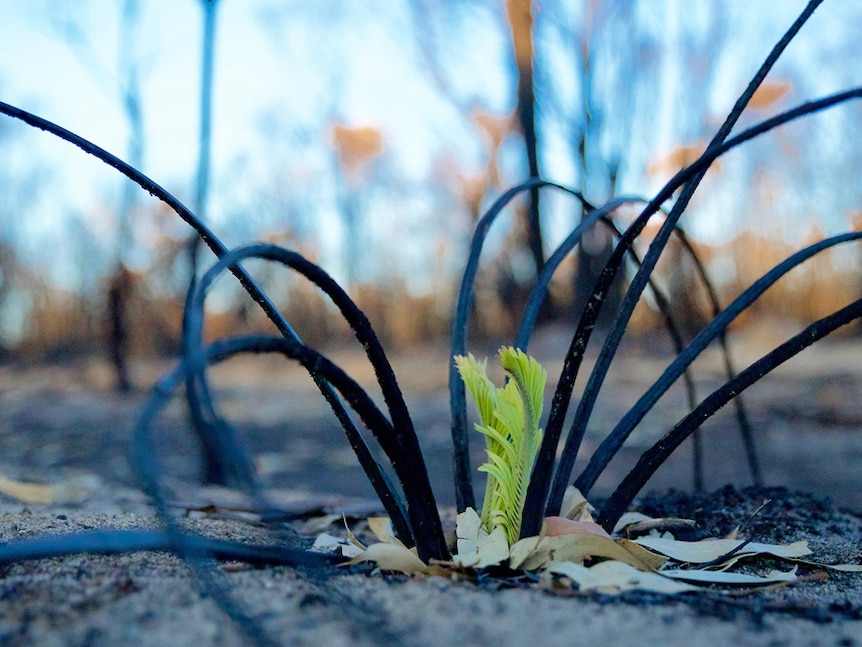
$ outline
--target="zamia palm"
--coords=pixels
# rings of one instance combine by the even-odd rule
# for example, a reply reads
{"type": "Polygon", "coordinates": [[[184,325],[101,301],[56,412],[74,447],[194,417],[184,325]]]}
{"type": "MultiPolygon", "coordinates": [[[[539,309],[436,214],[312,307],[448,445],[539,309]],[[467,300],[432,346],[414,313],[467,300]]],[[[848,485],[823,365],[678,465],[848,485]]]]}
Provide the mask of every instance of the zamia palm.
{"type": "Polygon", "coordinates": [[[511,347],[503,347],[499,353],[500,362],[509,377],[505,386],[497,388],[486,375],[487,361],[479,362],[472,355],[455,357],[457,368],[477,407],[480,420],[475,426],[485,437],[488,461],[477,469],[487,473],[488,477],[481,513],[482,526],[490,533],[497,526],[502,527],[511,546],[519,537],[523,508],[533,464],[541,441],[542,431],[539,427],[547,373],[536,360],[511,347]]]}

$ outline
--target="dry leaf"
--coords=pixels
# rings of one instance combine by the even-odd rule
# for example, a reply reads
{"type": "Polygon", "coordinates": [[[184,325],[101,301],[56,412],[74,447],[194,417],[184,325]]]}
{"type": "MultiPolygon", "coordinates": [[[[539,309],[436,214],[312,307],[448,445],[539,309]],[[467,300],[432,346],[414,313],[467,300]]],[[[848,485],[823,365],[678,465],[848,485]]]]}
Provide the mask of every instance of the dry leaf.
{"type": "Polygon", "coordinates": [[[311,548],[312,551],[342,555],[348,557],[354,557],[363,553],[365,549],[357,546],[345,540],[330,534],[324,532],[317,536],[311,548]]]}
{"type": "MultiPolygon", "coordinates": [[[[477,512],[472,508],[467,507],[465,511],[457,515],[456,522],[456,536],[458,540],[471,541],[475,541],[478,537],[479,531],[481,527],[481,521],[477,512]]],[[[460,551],[461,544],[459,542],[459,553],[460,551]]]]}
{"type": "Polygon", "coordinates": [[[614,534],[623,534],[625,529],[632,524],[647,521],[653,520],[653,518],[640,512],[630,511],[621,515],[613,529],[614,534]]]}
{"type": "Polygon", "coordinates": [[[90,497],[101,485],[101,479],[94,474],[83,474],[51,485],[17,481],[0,475],[0,493],[26,503],[51,504],[58,504],[79,503],[90,497]]]}
{"type": "MultiPolygon", "coordinates": [[[[509,556],[509,548],[504,529],[498,526],[489,534],[481,530],[478,538],[474,543],[464,542],[465,551],[459,548],[459,553],[453,557],[454,562],[465,567],[472,567],[478,569],[499,564],[506,560],[509,556]]],[[[465,540],[459,539],[459,545],[465,540]]]]}
{"type": "Polygon", "coordinates": [[[862,573],[862,564],[824,564],[808,560],[785,558],[786,560],[795,564],[816,568],[821,568],[844,572],[858,572],[862,573]]]}
{"type": "Polygon", "coordinates": [[[625,563],[611,560],[599,563],[589,568],[569,562],[552,563],[548,567],[547,572],[567,577],[575,582],[580,590],[598,590],[605,593],[618,593],[631,590],[643,590],[667,594],[673,594],[697,590],[696,586],[680,581],[664,577],[658,573],[641,571],[625,563]]]}
{"type": "Polygon", "coordinates": [[[862,572],[862,564],[838,564],[834,565],[822,564],[818,564],[811,562],[799,562],[805,564],[814,566],[818,566],[830,569],[845,572],[862,572]]]}
{"type": "MultiPolygon", "coordinates": [[[[731,552],[743,543],[738,539],[704,540],[693,542],[689,542],[657,537],[643,537],[633,541],[639,544],[682,563],[701,564],[712,562],[731,552]]],[[[778,545],[750,542],[733,554],[733,558],[738,559],[742,557],[762,554],[782,558],[794,559],[811,554],[805,540],[786,545],[778,545]]]]}
{"type": "Polygon", "coordinates": [[[561,516],[568,519],[576,521],[594,521],[592,513],[595,509],[575,486],[571,485],[566,488],[561,506],[561,516]]]}
{"type": "Polygon", "coordinates": [[[630,552],[623,546],[611,539],[592,534],[571,534],[550,537],[544,536],[526,538],[513,545],[510,550],[510,565],[513,569],[530,570],[541,569],[554,562],[581,562],[589,557],[605,557],[626,563],[641,570],[648,571],[652,570],[651,566],[630,552]]]}
{"type": "Polygon", "coordinates": [[[385,543],[392,543],[403,546],[403,543],[397,539],[394,535],[389,517],[369,517],[367,521],[369,528],[379,541],[385,543]]]}
{"type": "Polygon", "coordinates": [[[381,543],[371,545],[359,555],[344,564],[353,565],[368,561],[375,562],[381,570],[395,571],[410,575],[426,573],[428,566],[419,559],[417,555],[402,545],[381,543]]]}
{"type": "Polygon", "coordinates": [[[653,552],[642,546],[634,541],[624,538],[619,538],[614,541],[622,547],[652,569],[658,571],[667,563],[668,559],[666,556],[653,552]]]}
{"type": "Polygon", "coordinates": [[[663,576],[688,582],[700,584],[715,584],[731,586],[761,587],[797,582],[796,566],[790,572],[770,571],[765,577],[722,571],[696,570],[669,570],[661,572],[663,576]]]}
{"type": "Polygon", "coordinates": [[[620,519],[614,527],[614,533],[627,536],[647,534],[653,531],[666,531],[678,528],[690,528],[696,525],[694,520],[671,517],[659,518],[652,518],[646,515],[635,512],[629,512],[622,515],[620,519]]]}
{"type": "Polygon", "coordinates": [[[50,485],[22,482],[12,480],[0,475],[0,493],[27,503],[37,503],[48,504],[52,502],[54,498],[54,487],[50,485]]]}
{"type": "Polygon", "coordinates": [[[501,563],[509,557],[509,549],[504,529],[498,525],[490,534],[481,527],[480,517],[473,508],[468,508],[457,516],[457,554],[453,556],[453,561],[463,567],[481,568],[501,563]]]}
{"type": "Polygon", "coordinates": [[[342,519],[342,514],[326,514],[321,516],[309,518],[302,527],[302,533],[307,535],[318,533],[323,531],[342,519]]]}
{"type": "Polygon", "coordinates": [[[602,527],[593,521],[587,520],[573,520],[563,517],[546,517],[543,522],[542,534],[548,536],[556,536],[570,534],[592,534],[610,539],[610,537],[602,527]]]}
{"type": "Polygon", "coordinates": [[[343,517],[343,522],[347,537],[349,543],[362,551],[366,550],[367,547],[360,541],[350,529],[347,523],[347,519],[343,517]]]}

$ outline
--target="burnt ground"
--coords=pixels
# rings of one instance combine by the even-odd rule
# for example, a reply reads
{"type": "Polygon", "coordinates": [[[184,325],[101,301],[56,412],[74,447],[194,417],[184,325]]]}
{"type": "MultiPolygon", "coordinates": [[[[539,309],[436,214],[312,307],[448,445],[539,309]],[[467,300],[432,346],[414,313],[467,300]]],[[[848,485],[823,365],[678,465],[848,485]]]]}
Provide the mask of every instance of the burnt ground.
{"type": "MultiPolygon", "coordinates": [[[[439,635],[476,642],[519,643],[502,628],[516,633],[527,609],[546,614],[548,637],[559,635],[577,603],[582,622],[613,642],[619,618],[628,618],[632,630],[665,644],[691,644],[692,626],[708,642],[732,640],[741,644],[857,644],[862,614],[858,576],[838,575],[790,588],[778,597],[730,598],[705,595],[685,603],[648,599],[572,601],[523,590],[496,592],[489,603],[482,590],[444,582],[429,583],[350,576],[322,584],[289,569],[271,569],[265,572],[241,570],[229,576],[240,595],[265,625],[304,644],[378,643],[435,644],[439,635]],[[449,606],[459,603],[481,609],[490,604],[490,620],[463,619],[449,606]],[[428,625],[427,612],[451,618],[452,630],[428,625]],[[674,629],[670,634],[644,634],[643,624],[674,629]]],[[[691,449],[685,446],[656,474],[639,509],[649,512],[693,517],[704,533],[723,533],[745,520],[764,497],[775,499],[748,528],[760,540],[787,541],[807,537],[829,559],[858,562],[862,530],[862,340],[848,339],[820,343],[744,393],[767,490],[744,490],[751,482],[732,411],[722,411],[704,426],[706,490],[712,494],[691,497],[691,449]]],[[[103,526],[133,526],[152,523],[128,460],[128,440],[146,391],[121,396],[110,391],[110,374],[101,362],[82,360],[63,367],[0,368],[0,476],[55,484],[74,501],[51,506],[25,505],[0,495],[0,538],[5,541],[19,535],[103,526]]],[[[0,643],[17,644],[158,644],[168,634],[171,644],[234,644],[240,637],[214,606],[195,591],[190,574],[173,557],[145,553],[121,557],[75,557],[13,566],[0,573],[0,643]],[[124,617],[125,628],[115,628],[116,617],[124,617]]],[[[279,358],[236,359],[214,371],[213,378],[224,411],[246,434],[262,475],[283,502],[372,500],[372,492],[331,414],[307,378],[279,358]]],[[[392,359],[419,432],[439,505],[453,505],[445,348],[428,345],[392,359]]],[[[670,360],[659,342],[626,347],[612,367],[586,437],[584,451],[588,453],[670,360]]],[[[200,473],[197,445],[186,424],[183,404],[177,399],[159,421],[159,447],[178,497],[203,504],[217,496],[193,486],[200,473]]],[[[625,450],[598,482],[594,497],[605,496],[641,453],[685,412],[685,392],[675,386],[638,428],[625,450]]],[[[532,350],[555,376],[567,338],[552,331],[539,336],[532,350]]],[[[720,356],[709,353],[693,367],[701,398],[720,383],[720,356]]],[[[238,520],[201,519],[213,535],[260,539],[261,530],[238,520]]],[[[371,372],[355,349],[334,349],[330,355],[363,384],[371,384],[371,372]]],[[[748,335],[733,347],[739,368],[772,346],[762,336],[748,335]]],[[[151,384],[168,365],[139,361],[134,378],[139,385],[151,384]]],[[[482,460],[481,440],[475,439],[474,466],[482,460]]]]}
{"type": "MultiPolygon", "coordinates": [[[[126,449],[147,389],[172,364],[139,362],[135,377],[140,390],[130,395],[118,395],[110,390],[110,373],[104,364],[94,359],[62,367],[0,367],[0,474],[46,482],[79,472],[94,474],[110,482],[133,487],[137,485],[126,449]]],[[[862,470],[862,340],[852,338],[818,344],[764,378],[743,394],[762,468],[764,485],[785,486],[829,498],[839,507],[862,512],[858,475],[862,470]]],[[[233,360],[213,370],[212,376],[223,412],[246,436],[265,481],[272,487],[365,497],[374,496],[338,424],[311,381],[300,370],[278,357],[233,360]]],[[[454,506],[445,347],[426,345],[392,359],[415,423],[439,505],[454,506]]],[[[623,349],[611,368],[593,414],[575,471],[583,467],[585,458],[671,360],[666,352],[643,343],[623,349]]],[[[753,484],[732,405],[727,406],[703,426],[705,490],[730,484],[742,487],[753,484]]],[[[687,410],[685,393],[678,383],[654,407],[598,482],[593,496],[605,496],[649,445],[657,441],[687,410]]],[[[159,444],[169,475],[192,482],[201,477],[198,445],[187,424],[184,404],[178,396],[158,422],[159,444]]],[[[692,489],[692,448],[687,441],[655,476],[647,489],[692,489]]],[[[568,339],[554,331],[541,335],[530,349],[547,367],[552,387],[568,339]]],[[[722,372],[719,354],[709,352],[692,367],[700,399],[720,384],[722,372]]],[[[347,348],[333,350],[330,356],[375,395],[372,373],[360,352],[347,348]]],[[[740,369],[772,346],[759,336],[747,335],[733,346],[734,362],[740,369]]],[[[484,461],[481,438],[473,434],[473,467],[484,461]]],[[[494,345],[475,353],[493,355],[494,345]]]]}

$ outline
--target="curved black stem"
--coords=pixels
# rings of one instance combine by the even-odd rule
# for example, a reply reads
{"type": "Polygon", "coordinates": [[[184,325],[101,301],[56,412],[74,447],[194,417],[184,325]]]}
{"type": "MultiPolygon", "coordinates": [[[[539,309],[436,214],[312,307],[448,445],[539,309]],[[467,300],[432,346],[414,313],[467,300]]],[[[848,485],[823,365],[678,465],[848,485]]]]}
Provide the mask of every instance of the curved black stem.
{"type": "MultiPolygon", "coordinates": [[[[586,306],[571,348],[576,355],[582,355],[597,320],[599,310],[627,250],[645,226],[647,219],[657,211],[661,203],[670,197],[675,189],[704,172],[715,159],[730,150],[762,134],[789,122],[850,100],[862,98],[862,88],[856,88],[804,104],[758,124],[721,144],[710,146],[699,159],[675,175],[650,203],[624,234],[607,263],[586,306]]],[[[558,514],[576,456],[599,391],[632,313],[654,267],[682,213],[676,209],[681,204],[678,200],[653,240],[640,268],[635,275],[618,310],[587,384],[560,460],[554,480],[545,515],[558,514]]]]}
{"type": "Polygon", "coordinates": [[[207,482],[222,484],[236,484],[245,488],[262,504],[261,483],[250,451],[242,435],[218,410],[210,387],[206,369],[207,365],[206,356],[203,352],[202,330],[204,318],[203,307],[196,310],[193,301],[195,280],[191,285],[186,297],[182,321],[182,352],[186,369],[185,388],[186,399],[193,425],[197,431],[203,445],[205,476],[207,482]]]}
{"type": "MultiPolygon", "coordinates": [[[[194,230],[217,257],[222,257],[228,249],[211,230],[179,200],[147,176],[119,158],[93,143],[52,122],[14,106],[0,102],[0,112],[44,131],[70,143],[115,169],[172,209],[185,222],[194,230]]],[[[231,270],[243,287],[282,334],[300,341],[299,337],[266,294],[241,266],[231,266],[231,270]]],[[[315,376],[314,380],[321,392],[333,408],[342,424],[349,424],[350,416],[331,388],[315,376]]],[[[217,462],[220,456],[218,448],[207,445],[209,429],[197,429],[208,455],[204,459],[211,464],[217,462]]],[[[188,401],[195,417],[200,411],[201,404],[192,394],[188,401]]],[[[206,382],[204,377],[199,383],[206,389],[206,382]]],[[[219,469],[213,465],[212,469],[219,469]]]]}
{"type": "Polygon", "coordinates": [[[593,453],[588,464],[574,484],[583,492],[589,493],[598,477],[621,447],[631,432],[658,400],[714,339],[727,329],[731,322],[754,302],[770,287],[789,271],[819,253],[837,245],[862,239],[862,232],[848,232],[815,243],[797,252],[771,270],[748,288],[706,326],[665,370],[659,378],[628,411],[593,453]]]}
{"type": "MultiPolygon", "coordinates": [[[[228,251],[223,243],[189,210],[177,199],[141,172],[94,144],[49,121],[13,106],[0,102],[0,112],[21,120],[30,125],[43,130],[69,142],[114,168],[169,206],[173,210],[200,235],[202,239],[217,256],[221,257],[228,251]]],[[[229,268],[238,278],[245,289],[260,306],[282,334],[298,342],[299,338],[269,298],[251,278],[241,266],[233,265],[229,268]]],[[[347,421],[350,417],[329,386],[315,378],[316,383],[332,406],[336,409],[336,413],[341,421],[347,421]]],[[[441,543],[444,549],[440,557],[445,556],[445,541],[435,539],[438,550],[441,543]]],[[[420,506],[428,506],[427,502],[420,506]]]]}
{"type": "MultiPolygon", "coordinates": [[[[759,461],[754,441],[752,427],[748,417],[743,398],[739,397],[733,399],[735,414],[742,439],[752,481],[755,486],[761,486],[763,482],[759,461]]],[[[689,255],[705,289],[710,303],[712,317],[715,318],[721,312],[721,304],[717,293],[712,283],[709,279],[707,271],[682,228],[677,227],[675,231],[677,238],[689,255]]],[[[737,373],[730,351],[726,329],[722,329],[718,336],[718,340],[721,347],[725,373],[727,380],[733,379],[737,373]]],[[[694,434],[695,452],[701,452],[701,458],[697,459],[695,468],[697,471],[697,462],[702,462],[702,451],[700,447],[700,431],[694,434]]],[[[703,479],[702,474],[695,474],[695,482],[700,483],[702,488],[703,479]]],[[[688,407],[693,409],[694,403],[690,402],[688,407]]]]}
{"type": "Polygon", "coordinates": [[[597,520],[606,530],[613,527],[649,479],[677,447],[697,428],[731,399],[793,356],[837,329],[862,316],[862,298],[815,322],[796,335],[753,363],[728,382],[705,399],[691,412],[684,417],[661,439],[643,454],[634,469],[629,472],[605,504],[597,520]]]}
{"type": "MultiPolygon", "coordinates": [[[[560,437],[582,357],[571,357],[567,354],[552,401],[546,427],[528,487],[524,508],[521,531],[521,538],[537,535],[540,531],[560,437]]],[[[677,353],[681,352],[684,346],[683,339],[670,311],[668,300],[650,277],[649,284],[665,323],[666,328],[677,353]]],[[[553,263],[549,261],[547,266],[557,267],[564,256],[560,251],[570,252],[579,239],[570,235],[552,255],[553,263]]],[[[696,392],[693,380],[686,370],[685,375],[686,386],[691,408],[696,404],[696,392]]],[[[623,235],[611,219],[602,213],[600,221],[610,229],[618,240],[623,235]]],[[[526,346],[532,324],[528,322],[522,329],[527,334],[518,336],[526,346]]],[[[639,267],[642,261],[632,247],[628,252],[635,265],[639,267]]],[[[623,198],[624,203],[648,201],[635,198],[623,198]]],[[[711,289],[708,277],[703,277],[711,289]]],[[[534,305],[536,313],[539,306],[534,305]]]]}
{"type": "MultiPolygon", "coordinates": [[[[722,154],[770,130],[800,117],[861,96],[862,88],[840,93],[816,101],[810,102],[764,121],[731,139],[727,137],[756,90],[786,47],[822,0],[812,0],[796,21],[775,46],[735,105],[706,150],[694,163],[677,173],[645,208],[626,232],[612,254],[600,276],[593,294],[587,304],[577,336],[582,333],[589,338],[605,296],[621,263],[624,252],[645,227],[648,220],[679,186],[683,187],[681,194],[655,236],[620,305],[587,384],[565,446],[555,477],[546,513],[552,515],[558,512],[573,466],[579,448],[599,390],[635,307],[659,258],[674,228],[710,165],[722,154]]],[[[579,345],[588,340],[575,340],[579,345]]]]}
{"type": "MultiPolygon", "coordinates": [[[[220,257],[227,252],[227,248],[213,232],[178,199],[147,176],[119,158],[93,143],[52,122],[14,106],[0,102],[0,113],[13,117],[70,143],[115,169],[172,209],[185,222],[195,231],[216,256],[220,257]]],[[[287,321],[283,319],[275,306],[245,271],[242,267],[233,267],[231,270],[251,296],[260,304],[264,311],[283,334],[293,334],[292,329],[287,321]]]]}
{"type": "Polygon", "coordinates": [[[80,532],[50,535],[14,540],[0,545],[0,566],[26,561],[46,559],[87,553],[109,555],[145,551],[171,552],[224,561],[242,561],[250,564],[318,567],[343,563],[347,559],[337,555],[315,553],[295,548],[280,546],[244,544],[235,542],[212,539],[184,532],[179,539],[181,549],[177,546],[178,538],[163,531],[143,530],[99,529],[80,532]]]}
{"type": "MultiPolygon", "coordinates": [[[[211,570],[209,563],[215,556],[195,544],[196,536],[184,530],[168,512],[168,508],[161,485],[161,467],[157,450],[152,435],[152,421],[167,402],[176,386],[186,380],[190,374],[184,361],[180,368],[159,381],[153,388],[149,399],[140,416],[132,438],[133,463],[137,466],[144,489],[150,496],[158,516],[165,526],[164,539],[170,550],[186,561],[192,569],[203,592],[214,599],[225,613],[251,636],[256,644],[273,644],[255,621],[232,596],[223,576],[211,570]]],[[[242,351],[241,344],[227,343],[200,350],[201,354],[209,354],[218,361],[235,354],[237,348],[242,351]]],[[[305,551],[288,545],[287,553],[299,555],[305,551]]],[[[259,506],[265,504],[259,492],[254,491],[259,506]]],[[[307,563],[315,566],[314,559],[307,563]]]]}
{"type": "MultiPolygon", "coordinates": [[[[159,485],[161,472],[150,430],[152,422],[169,401],[178,385],[183,382],[192,369],[188,362],[184,362],[156,384],[142,412],[134,436],[134,462],[138,467],[145,489],[154,501],[157,509],[166,514],[166,509],[159,485]]],[[[412,534],[404,505],[389,479],[374,458],[362,435],[354,426],[355,433],[347,432],[348,439],[358,458],[359,462],[369,479],[392,522],[395,533],[402,541],[412,542],[412,534]]],[[[278,337],[255,335],[248,335],[216,341],[201,351],[207,364],[215,364],[241,353],[265,353],[278,352],[289,357],[294,346],[288,341],[278,337]]],[[[375,409],[375,405],[366,398],[362,406],[367,409],[375,409]]],[[[344,389],[362,390],[345,380],[344,389]]],[[[383,417],[378,411],[376,418],[383,417]]]]}
{"type": "Polygon", "coordinates": [[[581,197],[581,200],[587,212],[576,227],[546,260],[542,270],[530,294],[514,343],[515,347],[526,352],[528,345],[542,306],[547,297],[547,291],[553,276],[561,263],[577,246],[586,230],[601,220],[612,223],[606,218],[618,208],[627,204],[645,203],[649,201],[641,197],[622,196],[608,201],[599,207],[595,207],[581,197]]]}
{"type": "MultiPolygon", "coordinates": [[[[671,338],[677,357],[685,347],[685,341],[673,317],[668,299],[654,286],[654,282],[651,275],[648,284],[665,321],[665,325],[671,338]]],[[[703,490],[703,457],[702,442],[700,433],[696,432],[693,437],[693,477],[694,489],[699,492],[703,490]]],[[[713,286],[695,251],[689,244],[681,227],[677,226],[674,231],[678,240],[683,241],[683,248],[688,251],[696,266],[700,269],[699,276],[706,287],[708,293],[716,296],[715,306],[718,306],[717,296],[713,286]]],[[[687,402],[689,410],[695,408],[697,400],[696,388],[690,372],[687,368],[683,374],[683,378],[687,402]]],[[[639,259],[637,263],[638,269],[642,264],[639,259]]],[[[729,349],[725,348],[725,353],[729,354],[729,349]]],[[[728,376],[729,380],[736,374],[728,376]]]]}
{"type": "MultiPolygon", "coordinates": [[[[234,264],[251,257],[280,263],[303,275],[329,296],[351,327],[373,367],[393,422],[374,417],[374,423],[369,426],[389,459],[402,485],[407,503],[407,508],[417,549],[421,559],[446,559],[448,553],[435,500],[417,436],[405,402],[390,364],[368,320],[347,294],[326,272],[297,253],[274,245],[254,244],[231,251],[216,263],[201,279],[192,300],[193,309],[190,318],[189,335],[193,346],[197,345],[202,331],[203,300],[208,289],[217,276],[234,264]]],[[[297,359],[314,374],[317,359],[307,364],[301,356],[311,349],[294,340],[288,340],[290,346],[296,347],[297,359]]]]}

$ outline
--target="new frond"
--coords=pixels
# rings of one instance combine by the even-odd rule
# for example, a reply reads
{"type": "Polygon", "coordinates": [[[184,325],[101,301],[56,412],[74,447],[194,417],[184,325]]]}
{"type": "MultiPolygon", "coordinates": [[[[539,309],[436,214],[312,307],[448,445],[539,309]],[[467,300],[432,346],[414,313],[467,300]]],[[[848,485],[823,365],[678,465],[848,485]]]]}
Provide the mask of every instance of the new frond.
{"type": "Polygon", "coordinates": [[[537,361],[510,347],[500,349],[500,363],[511,379],[503,388],[496,387],[486,375],[486,362],[479,363],[473,356],[454,358],[460,373],[477,406],[481,422],[475,428],[485,436],[488,461],[478,469],[488,475],[480,521],[490,533],[495,526],[502,526],[510,545],[518,539],[528,483],[542,435],[539,423],[547,374],[537,361]]]}

